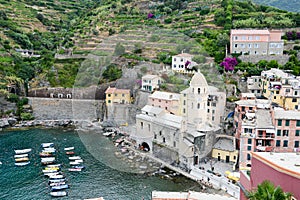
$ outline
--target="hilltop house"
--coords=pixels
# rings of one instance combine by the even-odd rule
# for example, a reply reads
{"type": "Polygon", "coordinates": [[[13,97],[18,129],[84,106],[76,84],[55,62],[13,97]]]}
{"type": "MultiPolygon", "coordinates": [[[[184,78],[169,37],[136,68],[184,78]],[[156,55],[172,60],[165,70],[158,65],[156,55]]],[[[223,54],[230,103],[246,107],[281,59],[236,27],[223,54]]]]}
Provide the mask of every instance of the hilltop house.
{"type": "Polygon", "coordinates": [[[160,84],[162,84],[164,82],[162,78],[157,75],[148,75],[150,74],[143,76],[142,79],[142,90],[147,90],[145,91],[153,92],[154,90],[159,88],[160,84]]]}
{"type": "Polygon", "coordinates": [[[284,44],[283,39],[282,41],[281,37],[283,34],[283,32],[279,30],[268,30],[238,29],[234,30],[235,29],[231,30],[230,39],[230,53],[239,53],[251,55],[281,55],[283,54],[284,44]]]}
{"type": "Polygon", "coordinates": [[[193,61],[192,62],[193,55],[185,53],[183,53],[173,56],[172,57],[172,71],[180,73],[185,73],[189,70],[192,70],[195,65],[196,67],[197,63],[193,61]]]}

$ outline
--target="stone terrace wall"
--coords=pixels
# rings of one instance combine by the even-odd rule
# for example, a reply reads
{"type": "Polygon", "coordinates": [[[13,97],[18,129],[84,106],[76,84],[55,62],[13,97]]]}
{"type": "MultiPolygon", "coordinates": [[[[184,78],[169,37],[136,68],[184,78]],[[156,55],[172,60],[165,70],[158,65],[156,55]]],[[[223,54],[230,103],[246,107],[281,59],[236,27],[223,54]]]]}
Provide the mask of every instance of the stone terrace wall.
{"type": "Polygon", "coordinates": [[[36,119],[43,120],[63,120],[67,119],[78,120],[86,120],[103,119],[104,114],[104,102],[100,100],[89,100],[69,99],[39,98],[35,98],[29,97],[29,103],[32,107],[33,111],[33,114],[36,119]]]}
{"type": "Polygon", "coordinates": [[[242,55],[238,57],[244,62],[258,63],[260,60],[264,60],[268,61],[275,60],[281,65],[283,65],[288,62],[289,56],[290,55],[242,55]]]}

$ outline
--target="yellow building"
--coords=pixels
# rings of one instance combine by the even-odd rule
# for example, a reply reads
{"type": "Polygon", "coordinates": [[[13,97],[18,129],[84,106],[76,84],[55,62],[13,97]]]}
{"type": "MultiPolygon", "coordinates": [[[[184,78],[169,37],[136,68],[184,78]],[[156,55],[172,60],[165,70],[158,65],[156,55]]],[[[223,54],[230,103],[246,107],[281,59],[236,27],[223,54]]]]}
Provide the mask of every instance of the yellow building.
{"type": "Polygon", "coordinates": [[[267,71],[263,71],[261,77],[261,81],[262,95],[267,98],[271,100],[272,102],[277,104],[282,107],[289,110],[299,110],[300,100],[300,80],[294,76],[290,74],[286,73],[281,70],[272,68],[272,69],[267,71]]]}
{"type": "Polygon", "coordinates": [[[223,136],[225,137],[220,137],[216,143],[213,147],[212,153],[212,157],[218,159],[218,161],[222,161],[220,160],[227,162],[227,163],[230,162],[236,163],[238,156],[238,152],[235,148],[234,141],[235,141],[233,137],[227,136],[223,136]]]}
{"type": "Polygon", "coordinates": [[[113,88],[109,87],[105,92],[106,96],[106,105],[112,105],[114,103],[123,104],[127,104],[131,103],[130,89],[121,89],[113,88]]]}

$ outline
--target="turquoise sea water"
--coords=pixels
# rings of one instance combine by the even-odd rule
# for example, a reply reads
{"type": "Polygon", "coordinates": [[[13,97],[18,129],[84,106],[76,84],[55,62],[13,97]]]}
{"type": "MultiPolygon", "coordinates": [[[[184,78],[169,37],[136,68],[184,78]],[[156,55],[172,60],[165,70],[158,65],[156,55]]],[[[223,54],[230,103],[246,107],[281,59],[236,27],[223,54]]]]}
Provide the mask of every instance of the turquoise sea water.
{"type": "MultiPolygon", "coordinates": [[[[151,191],[155,190],[170,191],[185,191],[194,187],[195,183],[184,178],[173,180],[163,179],[160,177],[142,175],[115,170],[101,162],[101,152],[98,152],[97,159],[89,153],[76,131],[70,130],[69,131],[58,129],[32,129],[20,131],[10,131],[0,132],[0,160],[3,164],[0,167],[0,199],[4,200],[8,199],[13,200],[24,200],[53,199],[49,194],[49,189],[46,178],[42,174],[42,168],[38,154],[40,150],[40,143],[53,142],[58,152],[57,157],[57,162],[63,164],[62,170],[68,179],[68,183],[71,188],[67,190],[70,195],[58,199],[79,199],[103,197],[107,200],[132,200],[151,199],[151,191]],[[68,146],[74,146],[76,155],[81,156],[86,167],[84,171],[78,173],[67,171],[68,166],[68,158],[62,149],[68,146]],[[16,167],[14,164],[14,149],[22,149],[24,148],[32,148],[33,150],[30,155],[30,165],[22,167],[16,167]]],[[[98,142],[103,147],[107,143],[98,142]]],[[[108,140],[104,137],[100,137],[99,140],[108,140]]],[[[107,149],[112,147],[106,146],[107,149]]],[[[119,164],[122,165],[121,159],[119,164]]]]}

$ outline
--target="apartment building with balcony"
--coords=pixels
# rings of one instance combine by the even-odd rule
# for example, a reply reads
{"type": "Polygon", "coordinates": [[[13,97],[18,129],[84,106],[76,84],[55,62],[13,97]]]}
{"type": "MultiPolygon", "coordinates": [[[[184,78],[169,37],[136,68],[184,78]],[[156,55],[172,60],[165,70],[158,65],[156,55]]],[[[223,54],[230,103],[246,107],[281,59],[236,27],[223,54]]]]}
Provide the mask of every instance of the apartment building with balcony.
{"type": "Polygon", "coordinates": [[[267,71],[263,71],[261,74],[261,83],[262,95],[285,109],[292,110],[299,110],[300,108],[300,78],[299,76],[297,77],[291,74],[285,72],[279,69],[275,69],[273,68],[267,71]]]}
{"type": "Polygon", "coordinates": [[[230,53],[239,53],[253,55],[281,55],[283,54],[284,44],[283,39],[282,41],[281,37],[283,34],[283,32],[279,30],[269,30],[237,29],[233,29],[231,30],[230,39],[230,53]]]}

